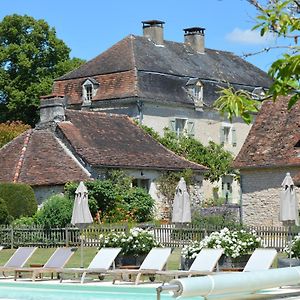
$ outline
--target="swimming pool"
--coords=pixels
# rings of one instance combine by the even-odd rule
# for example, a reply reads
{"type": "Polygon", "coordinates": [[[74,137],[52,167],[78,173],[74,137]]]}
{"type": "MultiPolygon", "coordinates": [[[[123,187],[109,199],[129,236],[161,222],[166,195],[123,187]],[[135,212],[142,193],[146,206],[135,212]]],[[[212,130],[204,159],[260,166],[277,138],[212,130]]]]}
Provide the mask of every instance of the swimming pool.
{"type": "MultiPolygon", "coordinates": [[[[151,300],[156,300],[156,287],[137,287],[119,286],[89,285],[90,284],[80,285],[71,283],[69,284],[58,284],[36,283],[1,282],[0,283],[0,299],[31,300],[99,300],[151,300]]],[[[161,300],[174,299],[169,294],[161,294],[161,300]]]]}

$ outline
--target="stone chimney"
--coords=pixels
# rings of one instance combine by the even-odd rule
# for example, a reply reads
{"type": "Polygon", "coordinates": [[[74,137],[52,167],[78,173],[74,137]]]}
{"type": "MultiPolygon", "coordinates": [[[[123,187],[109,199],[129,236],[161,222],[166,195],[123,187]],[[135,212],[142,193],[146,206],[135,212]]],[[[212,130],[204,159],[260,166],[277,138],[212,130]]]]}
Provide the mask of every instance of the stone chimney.
{"type": "Polygon", "coordinates": [[[189,28],[183,29],[185,33],[184,34],[184,43],[192,47],[192,49],[193,49],[199,53],[204,53],[205,51],[205,32],[204,34],[205,28],[197,27],[191,27],[193,28],[189,28]]]}
{"type": "Polygon", "coordinates": [[[164,38],[163,35],[163,24],[165,24],[165,22],[157,20],[151,20],[147,21],[142,21],[143,27],[143,34],[144,36],[149,38],[157,45],[163,45],[164,38]]]}
{"type": "Polygon", "coordinates": [[[65,100],[64,96],[52,94],[53,95],[43,96],[41,97],[40,110],[40,120],[39,124],[47,124],[60,122],[65,120],[65,100]]]}

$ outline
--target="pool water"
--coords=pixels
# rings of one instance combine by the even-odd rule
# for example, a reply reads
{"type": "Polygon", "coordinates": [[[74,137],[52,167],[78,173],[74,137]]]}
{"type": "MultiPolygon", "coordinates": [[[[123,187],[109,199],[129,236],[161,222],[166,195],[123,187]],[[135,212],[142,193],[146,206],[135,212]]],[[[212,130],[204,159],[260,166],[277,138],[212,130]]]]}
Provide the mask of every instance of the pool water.
{"type": "MultiPolygon", "coordinates": [[[[156,287],[151,287],[105,286],[97,285],[99,286],[92,286],[87,284],[83,285],[72,284],[57,284],[35,283],[19,283],[11,282],[7,283],[0,282],[0,300],[4,299],[27,300],[100,300],[151,300],[156,300],[156,287]]],[[[173,299],[170,295],[165,293],[160,295],[162,300],[173,299]]]]}

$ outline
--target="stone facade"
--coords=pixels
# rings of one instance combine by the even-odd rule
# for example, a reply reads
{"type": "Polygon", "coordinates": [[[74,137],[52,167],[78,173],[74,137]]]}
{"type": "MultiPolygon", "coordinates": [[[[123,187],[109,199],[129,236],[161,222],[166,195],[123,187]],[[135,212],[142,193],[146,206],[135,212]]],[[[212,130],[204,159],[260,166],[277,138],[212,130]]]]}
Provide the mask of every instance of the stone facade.
{"type": "MultiPolygon", "coordinates": [[[[282,226],[282,224],[279,220],[279,212],[281,185],[287,172],[291,172],[291,177],[297,173],[297,168],[287,168],[254,169],[248,170],[244,169],[241,177],[242,193],[242,217],[244,225],[261,226],[282,226]]],[[[296,193],[300,196],[300,189],[296,187],[296,193]]]]}
{"type": "MultiPolygon", "coordinates": [[[[160,104],[160,106],[150,103],[144,103],[143,106],[142,111],[139,111],[132,106],[128,105],[124,105],[122,109],[118,108],[102,108],[96,107],[91,109],[97,111],[102,111],[121,114],[125,114],[137,120],[140,120],[142,124],[152,128],[162,136],[165,128],[170,128],[170,122],[175,119],[184,119],[192,123],[194,127],[192,135],[206,146],[210,141],[217,143],[221,143],[221,131],[224,126],[230,128],[228,139],[224,144],[224,148],[236,156],[240,150],[251,127],[251,125],[247,125],[241,120],[236,119],[232,123],[226,122],[224,120],[217,111],[213,110],[197,111],[193,108],[182,105],[164,105],[160,104]],[[236,134],[235,140],[233,139],[232,132],[234,130],[236,134]]],[[[222,180],[213,184],[209,180],[204,180],[203,187],[204,198],[207,199],[215,197],[213,190],[214,187],[218,189],[218,196],[223,198],[222,189],[222,180]]],[[[240,191],[238,182],[233,180],[231,184],[232,191],[229,203],[239,203],[240,199],[240,191]]]]}

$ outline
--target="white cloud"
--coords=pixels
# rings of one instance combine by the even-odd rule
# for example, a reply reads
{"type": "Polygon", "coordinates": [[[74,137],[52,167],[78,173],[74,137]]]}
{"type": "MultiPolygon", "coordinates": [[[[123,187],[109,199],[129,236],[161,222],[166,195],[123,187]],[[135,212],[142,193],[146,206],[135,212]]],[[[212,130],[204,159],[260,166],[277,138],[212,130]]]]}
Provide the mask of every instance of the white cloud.
{"type": "Polygon", "coordinates": [[[267,34],[263,36],[260,36],[260,33],[257,31],[253,31],[250,29],[245,29],[245,30],[238,28],[234,28],[234,30],[226,35],[225,39],[231,42],[243,44],[265,44],[274,41],[274,36],[270,34],[267,34]]]}

